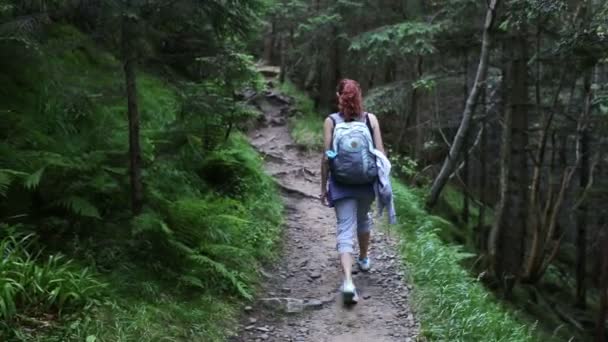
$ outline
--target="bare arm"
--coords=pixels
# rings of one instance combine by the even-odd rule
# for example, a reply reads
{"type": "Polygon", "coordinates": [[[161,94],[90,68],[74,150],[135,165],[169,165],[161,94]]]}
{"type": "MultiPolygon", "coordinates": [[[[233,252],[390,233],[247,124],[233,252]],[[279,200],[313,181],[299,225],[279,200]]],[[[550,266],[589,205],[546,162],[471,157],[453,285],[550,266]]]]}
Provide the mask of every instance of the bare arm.
{"type": "Polygon", "coordinates": [[[324,142],[324,146],[321,164],[321,199],[323,200],[326,195],[327,191],[327,184],[329,172],[329,166],[328,159],[324,151],[331,149],[331,143],[333,127],[333,123],[331,119],[327,118],[324,123],[323,134],[324,142]]]}
{"type": "Polygon", "coordinates": [[[376,149],[383,153],[386,157],[386,154],[383,143],[379,122],[377,118],[374,114],[368,114],[373,131],[373,135],[374,143],[376,147],[376,149]]]}

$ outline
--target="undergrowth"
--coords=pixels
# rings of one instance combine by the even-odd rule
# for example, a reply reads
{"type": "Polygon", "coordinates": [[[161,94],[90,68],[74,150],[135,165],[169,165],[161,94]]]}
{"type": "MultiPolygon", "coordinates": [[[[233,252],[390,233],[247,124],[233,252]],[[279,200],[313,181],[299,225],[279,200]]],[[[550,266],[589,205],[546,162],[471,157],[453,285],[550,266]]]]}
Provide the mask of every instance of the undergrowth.
{"type": "Polygon", "coordinates": [[[295,112],[294,116],[290,118],[289,123],[293,140],[298,145],[307,149],[322,150],[323,146],[323,122],[324,118],[315,110],[313,101],[307,95],[301,91],[292,83],[286,81],[278,87],[283,93],[295,99],[295,112]]]}
{"type": "Polygon", "coordinates": [[[126,227],[105,226],[117,240],[86,242],[70,242],[66,250],[94,264],[101,273],[94,274],[73,264],[67,258],[56,256],[45,258],[30,255],[26,245],[27,239],[17,240],[9,237],[2,241],[0,251],[6,256],[0,276],[0,285],[4,292],[0,299],[0,313],[4,319],[0,327],[9,338],[32,341],[139,341],[182,340],[223,341],[231,331],[242,299],[251,299],[257,281],[259,264],[274,258],[281,225],[282,206],[271,178],[262,171],[262,160],[241,135],[236,134],[221,147],[198,160],[199,153],[187,152],[173,160],[164,162],[169,167],[156,170],[152,175],[167,185],[174,184],[172,192],[153,183],[149,185],[158,196],[142,214],[131,222],[131,234],[121,237],[116,230],[126,227]],[[181,169],[180,164],[188,162],[193,166],[189,169],[181,169]],[[188,189],[181,196],[173,191],[181,188],[188,189]],[[63,312],[76,314],[65,316],[58,316],[63,312]],[[172,169],[172,179],[167,173],[172,169]]]}
{"type": "Polygon", "coordinates": [[[461,266],[460,261],[471,256],[458,247],[447,245],[439,238],[438,233],[452,224],[439,217],[430,215],[423,209],[422,191],[415,192],[395,181],[394,185],[395,203],[401,226],[399,230],[403,241],[401,248],[408,273],[415,288],[413,293],[415,309],[422,324],[422,334],[432,341],[542,341],[535,333],[534,327],[518,321],[506,308],[501,306],[488,290],[461,266]]]}
{"type": "MultiPolygon", "coordinates": [[[[32,254],[29,250],[34,241],[33,235],[18,236],[20,234],[11,234],[0,240],[0,253],[2,257],[0,264],[0,337],[11,337],[3,332],[11,331],[14,325],[20,325],[25,328],[15,334],[15,338],[26,339],[26,330],[43,328],[50,322],[63,319],[73,314],[88,310],[101,298],[104,286],[89,269],[80,267],[61,255],[50,255],[44,258],[40,253],[32,254]]],[[[4,225],[3,229],[10,229],[4,225]]]]}
{"type": "Polygon", "coordinates": [[[128,206],[129,194],[126,151],[128,139],[124,82],[120,62],[72,26],[56,25],[41,46],[46,58],[32,57],[37,63],[13,58],[0,61],[4,87],[0,91],[0,112],[10,113],[0,124],[12,137],[0,141],[0,221],[12,223],[0,227],[0,253],[3,257],[0,272],[0,340],[55,341],[223,341],[231,330],[239,307],[251,298],[255,290],[260,263],[272,260],[280,232],[282,206],[273,181],[263,170],[263,161],[237,130],[219,132],[211,144],[201,130],[205,126],[194,120],[228,113],[236,118],[231,92],[227,100],[216,93],[197,91],[199,106],[184,106],[190,95],[179,82],[173,83],[140,69],[138,87],[142,123],[141,138],[146,204],[142,214],[132,220],[128,206]]]}

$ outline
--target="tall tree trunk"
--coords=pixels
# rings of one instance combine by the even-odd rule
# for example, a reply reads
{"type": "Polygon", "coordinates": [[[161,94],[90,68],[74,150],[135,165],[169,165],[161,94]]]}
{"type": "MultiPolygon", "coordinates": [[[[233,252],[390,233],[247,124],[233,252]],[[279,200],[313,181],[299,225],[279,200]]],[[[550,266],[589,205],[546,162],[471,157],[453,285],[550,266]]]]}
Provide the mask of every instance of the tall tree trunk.
{"type": "Polygon", "coordinates": [[[484,26],[480,59],[474,84],[468,98],[463,113],[461,122],[453,143],[438,176],[434,180],[431,190],[426,202],[427,207],[433,207],[437,202],[440,194],[448,180],[457,163],[459,155],[461,152],[464,140],[470,127],[471,119],[476,106],[478,97],[486,79],[489,58],[492,41],[492,28],[494,24],[496,15],[496,10],[500,0],[491,0],[488,5],[484,26]]]}
{"type": "Polygon", "coordinates": [[[499,246],[499,240],[501,233],[503,218],[506,214],[506,210],[510,188],[511,155],[512,125],[512,111],[506,108],[507,98],[507,91],[509,86],[511,74],[507,71],[506,50],[506,42],[503,42],[501,51],[502,77],[506,90],[502,94],[502,124],[502,130],[500,148],[500,163],[499,182],[498,201],[495,208],[495,218],[488,236],[487,249],[490,268],[498,278],[502,272],[499,266],[498,260],[499,246]]]}
{"type": "MultiPolygon", "coordinates": [[[[587,234],[587,227],[588,207],[584,200],[580,206],[577,215],[576,260],[576,305],[581,308],[586,308],[586,286],[585,284],[586,274],[587,234]]],[[[590,141],[590,135],[588,129],[585,128],[580,134],[581,161],[579,185],[582,193],[587,187],[589,181],[590,167],[590,149],[589,145],[590,141]]],[[[587,75],[584,80],[585,94],[591,92],[591,75],[587,75]]]]}
{"type": "Polygon", "coordinates": [[[528,196],[528,184],[529,184],[527,147],[528,141],[527,135],[528,125],[528,78],[527,65],[528,57],[526,36],[525,32],[518,32],[510,46],[510,52],[512,56],[511,64],[507,79],[509,108],[507,110],[508,119],[505,123],[503,134],[510,140],[503,140],[503,160],[501,176],[501,199],[497,217],[492,234],[493,240],[490,247],[492,265],[496,275],[503,281],[506,296],[509,296],[513,287],[521,274],[523,259],[528,207],[526,203],[528,196]]]}
{"type": "Polygon", "coordinates": [[[487,86],[482,89],[481,99],[483,110],[482,109],[483,116],[481,123],[482,136],[481,137],[479,156],[480,164],[478,185],[480,205],[475,237],[476,241],[476,246],[480,252],[486,251],[486,242],[487,242],[485,234],[485,212],[487,200],[486,201],[487,171],[487,118],[488,114],[487,103],[487,86]]]}
{"type": "Polygon", "coordinates": [[[124,14],[122,20],[122,43],[124,63],[123,67],[125,76],[127,97],[129,130],[129,155],[130,167],[129,171],[130,177],[131,201],[132,212],[135,216],[140,214],[143,206],[142,161],[140,143],[140,115],[138,106],[136,73],[137,55],[136,48],[134,45],[136,32],[137,18],[134,14],[124,14]]]}

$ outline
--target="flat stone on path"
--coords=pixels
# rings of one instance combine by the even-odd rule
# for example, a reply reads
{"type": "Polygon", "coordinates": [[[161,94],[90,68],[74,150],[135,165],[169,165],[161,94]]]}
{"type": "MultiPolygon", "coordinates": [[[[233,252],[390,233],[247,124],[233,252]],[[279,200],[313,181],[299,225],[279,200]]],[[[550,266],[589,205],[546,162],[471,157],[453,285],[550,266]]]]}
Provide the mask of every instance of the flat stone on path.
{"type": "Polygon", "coordinates": [[[312,271],[311,273],[310,271],[309,277],[313,279],[317,279],[321,277],[321,273],[317,271],[312,271]]]}

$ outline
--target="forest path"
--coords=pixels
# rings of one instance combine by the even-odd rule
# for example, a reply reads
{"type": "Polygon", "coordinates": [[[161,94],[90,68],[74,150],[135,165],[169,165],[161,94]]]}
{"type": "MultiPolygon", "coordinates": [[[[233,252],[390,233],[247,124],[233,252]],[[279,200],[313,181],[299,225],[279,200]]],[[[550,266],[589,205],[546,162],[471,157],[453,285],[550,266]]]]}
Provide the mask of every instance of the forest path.
{"type": "Polygon", "coordinates": [[[230,340],[241,342],[249,341],[374,342],[394,341],[405,342],[416,340],[419,324],[413,315],[408,302],[410,290],[403,281],[394,239],[379,230],[372,233],[372,243],[370,254],[373,263],[371,272],[354,274],[354,280],[360,293],[361,301],[353,307],[345,307],[341,302],[338,290],[341,283],[341,275],[335,247],[335,216],[333,210],[322,205],[318,199],[320,185],[319,154],[302,151],[293,142],[287,126],[287,117],[292,108],[291,100],[277,93],[271,91],[257,96],[250,101],[257,106],[263,114],[259,127],[250,133],[250,141],[264,157],[267,172],[274,177],[282,190],[286,211],[286,216],[281,259],[269,269],[262,272],[264,276],[263,291],[253,307],[247,307],[238,335],[230,340]]]}

